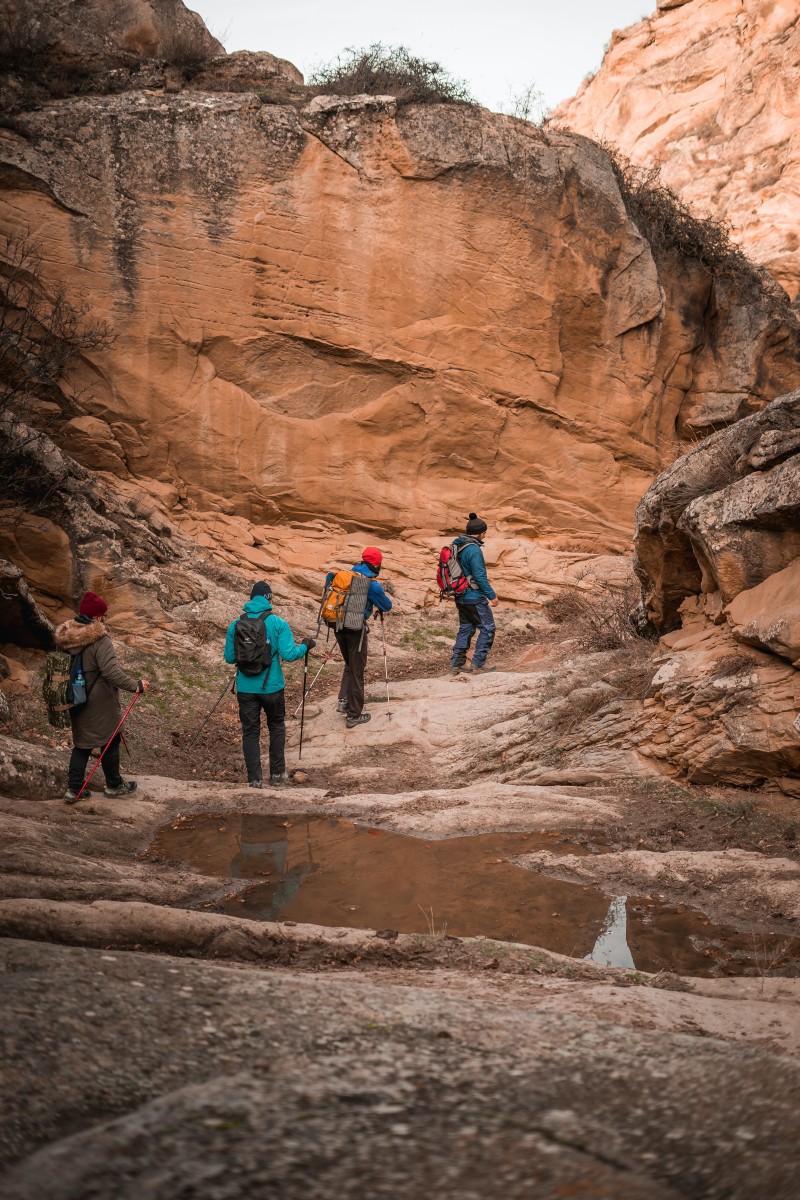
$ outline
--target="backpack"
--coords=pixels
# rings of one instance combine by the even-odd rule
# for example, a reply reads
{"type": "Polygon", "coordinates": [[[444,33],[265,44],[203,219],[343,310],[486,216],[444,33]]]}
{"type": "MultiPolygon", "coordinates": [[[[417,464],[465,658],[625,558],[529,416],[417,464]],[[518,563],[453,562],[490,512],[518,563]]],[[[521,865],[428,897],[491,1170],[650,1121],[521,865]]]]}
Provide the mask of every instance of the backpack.
{"type": "Polygon", "coordinates": [[[82,650],[72,655],[65,651],[51,651],[46,657],[42,693],[47,707],[49,724],[57,728],[68,728],[70,724],[69,712],[83,706],[87,701],[91,688],[87,689],[85,681],[82,650]]]}
{"type": "Polygon", "coordinates": [[[347,570],[340,570],[335,573],[323,596],[320,614],[323,621],[337,632],[344,630],[360,631],[364,626],[369,587],[372,580],[361,573],[347,570]]]}
{"type": "Polygon", "coordinates": [[[245,676],[257,676],[272,666],[273,652],[265,627],[265,617],[257,617],[241,616],[235,624],[233,637],[235,665],[245,676]]]}
{"type": "Polygon", "coordinates": [[[440,592],[440,600],[446,597],[457,599],[470,587],[470,578],[462,569],[459,559],[459,552],[464,549],[464,545],[458,546],[454,542],[442,548],[438,562],[436,579],[440,592]]]}

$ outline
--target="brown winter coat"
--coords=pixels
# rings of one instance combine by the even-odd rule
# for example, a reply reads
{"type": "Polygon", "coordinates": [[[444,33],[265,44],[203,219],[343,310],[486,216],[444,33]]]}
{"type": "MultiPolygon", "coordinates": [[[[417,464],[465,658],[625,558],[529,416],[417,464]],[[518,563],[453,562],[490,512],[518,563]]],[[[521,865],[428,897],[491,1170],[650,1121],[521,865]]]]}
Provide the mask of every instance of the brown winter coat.
{"type": "Polygon", "coordinates": [[[123,671],[118,662],[114,648],[102,622],[84,624],[73,619],[60,624],[55,631],[55,641],[58,649],[74,654],[82,650],[88,698],[86,703],[70,713],[74,746],[87,749],[104,746],[112,736],[121,716],[119,688],[132,692],[139,691],[139,681],[123,671]]]}

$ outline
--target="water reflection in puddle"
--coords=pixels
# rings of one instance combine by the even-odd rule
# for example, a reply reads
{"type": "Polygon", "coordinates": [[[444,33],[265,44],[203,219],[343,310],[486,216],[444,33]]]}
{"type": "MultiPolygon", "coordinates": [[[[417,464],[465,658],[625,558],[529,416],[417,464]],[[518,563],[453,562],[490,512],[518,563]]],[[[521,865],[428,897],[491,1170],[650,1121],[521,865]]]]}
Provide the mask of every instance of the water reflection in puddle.
{"type": "MultiPolygon", "coordinates": [[[[646,971],[669,970],[685,974],[737,974],[756,969],[753,941],[732,929],[712,925],[698,912],[655,905],[650,898],[609,897],[597,889],[547,878],[504,860],[542,848],[567,854],[586,854],[586,848],[562,840],[557,834],[486,834],[435,841],[397,834],[333,817],[277,816],[240,813],[194,815],[160,829],[151,849],[160,858],[188,863],[206,875],[250,881],[249,885],[224,901],[221,910],[242,917],[360,928],[486,937],[535,945],[574,957],[646,971]]],[[[775,954],[768,937],[759,939],[765,954],[775,954]]],[[[796,942],[784,954],[796,960],[800,951],[796,942]]]]}
{"type": "Polygon", "coordinates": [[[627,896],[620,896],[612,899],[603,926],[592,950],[584,957],[600,964],[634,968],[635,964],[627,941],[627,896]]]}

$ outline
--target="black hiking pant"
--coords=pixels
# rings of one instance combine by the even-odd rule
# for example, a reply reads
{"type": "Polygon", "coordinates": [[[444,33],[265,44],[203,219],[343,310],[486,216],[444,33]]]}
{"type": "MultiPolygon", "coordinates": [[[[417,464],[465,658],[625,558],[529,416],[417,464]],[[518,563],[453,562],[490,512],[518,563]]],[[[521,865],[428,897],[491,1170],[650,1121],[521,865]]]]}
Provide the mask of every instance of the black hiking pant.
{"type": "MultiPolygon", "coordinates": [[[[121,732],[117,732],[102,759],[101,766],[105,777],[106,785],[111,788],[119,787],[123,783],[120,771],[120,752],[121,732]]],[[[79,792],[83,784],[89,759],[92,752],[91,748],[85,748],[73,747],[70,759],[68,774],[68,788],[75,793],[79,792]]]]}
{"type": "Polygon", "coordinates": [[[284,689],[270,693],[250,693],[236,692],[242,729],[242,746],[249,782],[262,779],[262,771],[260,747],[261,713],[265,713],[269,735],[269,757],[270,775],[280,775],[286,771],[285,748],[286,733],[285,722],[285,698],[284,689]]]}
{"type": "Polygon", "coordinates": [[[364,677],[368,654],[368,630],[366,626],[361,630],[344,630],[335,632],[335,637],[341,651],[345,665],[339,692],[339,701],[344,701],[347,706],[347,717],[352,718],[360,716],[364,706],[365,688],[364,677]]]}

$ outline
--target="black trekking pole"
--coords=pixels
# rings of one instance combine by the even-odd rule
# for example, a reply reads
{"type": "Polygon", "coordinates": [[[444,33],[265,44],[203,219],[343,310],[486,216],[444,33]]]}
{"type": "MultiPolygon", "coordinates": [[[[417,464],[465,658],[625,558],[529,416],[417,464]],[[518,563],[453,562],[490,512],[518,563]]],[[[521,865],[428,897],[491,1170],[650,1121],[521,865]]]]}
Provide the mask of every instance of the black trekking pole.
{"type": "Polygon", "coordinates": [[[384,615],[382,611],[380,613],[380,619],[382,635],[382,649],[384,661],[387,698],[387,717],[390,722],[392,713],[389,708],[389,693],[388,666],[387,649],[385,635],[384,615]]]}
{"type": "MultiPolygon", "coordinates": [[[[337,648],[336,644],[333,648],[326,652],[324,659],[313,678],[308,686],[308,694],[312,690],[323,669],[335,654],[337,648]]],[[[302,700],[296,707],[292,715],[292,719],[296,719],[301,707],[302,700]]]]}
{"type": "Polygon", "coordinates": [[[304,725],[304,719],[305,701],[307,688],[308,662],[309,651],[307,647],[304,659],[303,693],[301,703],[301,716],[300,739],[298,759],[302,758],[302,752],[304,725]]]}
{"type": "Polygon", "coordinates": [[[207,724],[222,701],[228,690],[232,688],[235,680],[235,675],[234,678],[226,682],[224,689],[208,714],[196,731],[192,738],[185,748],[188,750],[193,746],[200,734],[207,724]]]}

